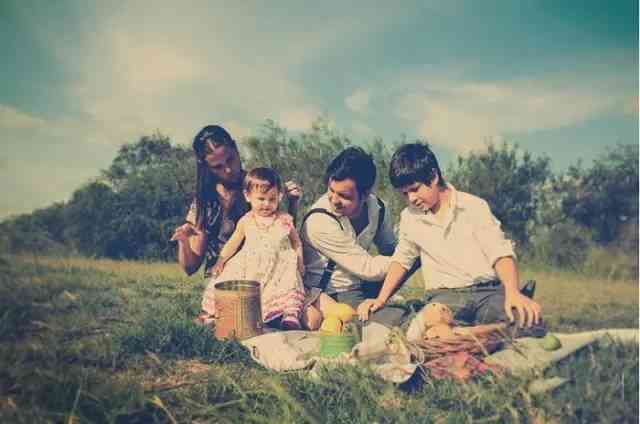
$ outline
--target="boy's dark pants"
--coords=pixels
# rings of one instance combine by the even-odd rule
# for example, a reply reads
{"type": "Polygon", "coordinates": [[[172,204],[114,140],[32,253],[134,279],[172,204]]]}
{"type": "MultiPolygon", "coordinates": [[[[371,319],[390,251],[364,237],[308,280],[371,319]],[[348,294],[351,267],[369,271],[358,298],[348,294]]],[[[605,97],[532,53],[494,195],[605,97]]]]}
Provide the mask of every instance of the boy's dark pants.
{"type": "MultiPolygon", "coordinates": [[[[361,288],[338,293],[334,293],[330,295],[337,302],[349,304],[355,309],[367,298],[376,298],[381,288],[381,283],[367,283],[362,284],[361,288]]],[[[389,327],[400,326],[407,317],[409,313],[406,309],[400,307],[387,305],[382,308],[371,315],[370,320],[384,325],[389,327]]]]}
{"type": "MultiPolygon", "coordinates": [[[[492,281],[463,288],[449,289],[436,289],[427,291],[425,295],[425,303],[432,303],[436,302],[445,304],[450,307],[454,315],[454,319],[462,324],[470,325],[485,324],[509,321],[504,310],[505,293],[503,285],[498,281],[492,281]]],[[[544,336],[544,323],[527,331],[522,330],[519,335],[544,336]]],[[[521,289],[521,293],[532,298],[535,290],[535,281],[528,281],[521,289]]],[[[517,311],[514,311],[514,319],[518,321],[517,311]]]]}

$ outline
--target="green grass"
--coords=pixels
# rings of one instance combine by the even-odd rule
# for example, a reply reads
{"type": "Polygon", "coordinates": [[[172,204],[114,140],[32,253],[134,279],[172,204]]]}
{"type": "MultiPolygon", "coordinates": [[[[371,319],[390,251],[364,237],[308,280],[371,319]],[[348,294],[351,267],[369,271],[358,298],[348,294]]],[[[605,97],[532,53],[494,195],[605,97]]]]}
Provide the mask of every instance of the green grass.
{"type": "MultiPolygon", "coordinates": [[[[193,324],[204,285],[201,275],[185,277],[175,264],[128,262],[71,258],[6,257],[0,263],[0,422],[114,422],[118,423],[181,422],[431,423],[486,422],[638,422],[638,346],[598,343],[545,372],[546,376],[568,377],[570,382],[550,393],[534,395],[527,387],[535,375],[520,377],[484,377],[469,384],[429,380],[419,387],[401,387],[382,381],[366,368],[344,367],[324,370],[316,380],[303,373],[274,373],[254,363],[240,343],[217,341],[207,330],[193,324]]],[[[551,272],[524,268],[523,277],[538,280],[537,299],[542,303],[547,320],[554,331],[569,332],[602,328],[638,327],[638,281],[611,281],[592,279],[566,272],[551,272]]],[[[422,290],[416,277],[400,293],[407,298],[420,297],[422,290]]]]}

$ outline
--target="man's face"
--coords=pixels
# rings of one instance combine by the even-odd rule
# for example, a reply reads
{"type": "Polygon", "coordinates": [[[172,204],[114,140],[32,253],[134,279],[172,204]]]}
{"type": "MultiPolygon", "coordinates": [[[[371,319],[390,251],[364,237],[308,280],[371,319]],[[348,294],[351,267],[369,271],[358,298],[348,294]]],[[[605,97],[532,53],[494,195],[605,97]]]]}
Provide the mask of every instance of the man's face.
{"type": "Polygon", "coordinates": [[[215,146],[211,145],[211,152],[206,155],[204,159],[210,171],[214,173],[219,178],[223,184],[230,184],[234,185],[242,182],[242,168],[239,156],[237,150],[226,146],[215,146]]]}
{"type": "Polygon", "coordinates": [[[429,185],[421,182],[415,182],[411,184],[403,187],[399,190],[410,206],[425,212],[430,210],[435,213],[438,210],[440,202],[440,191],[438,185],[438,177],[436,176],[429,185]]]}
{"type": "Polygon", "coordinates": [[[330,179],[327,192],[329,201],[333,212],[341,216],[345,216],[351,218],[359,215],[362,209],[366,196],[359,193],[354,180],[349,178],[339,181],[330,179]]]}

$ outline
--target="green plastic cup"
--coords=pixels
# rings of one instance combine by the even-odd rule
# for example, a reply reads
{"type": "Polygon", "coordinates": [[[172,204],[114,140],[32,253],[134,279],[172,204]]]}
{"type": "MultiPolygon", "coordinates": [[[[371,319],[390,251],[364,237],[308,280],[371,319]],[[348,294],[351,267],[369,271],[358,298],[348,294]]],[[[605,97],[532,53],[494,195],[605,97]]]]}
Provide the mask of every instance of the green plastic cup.
{"type": "Polygon", "coordinates": [[[339,356],[341,353],[345,353],[351,352],[356,343],[355,337],[351,335],[320,335],[320,357],[327,358],[331,358],[339,356]]]}

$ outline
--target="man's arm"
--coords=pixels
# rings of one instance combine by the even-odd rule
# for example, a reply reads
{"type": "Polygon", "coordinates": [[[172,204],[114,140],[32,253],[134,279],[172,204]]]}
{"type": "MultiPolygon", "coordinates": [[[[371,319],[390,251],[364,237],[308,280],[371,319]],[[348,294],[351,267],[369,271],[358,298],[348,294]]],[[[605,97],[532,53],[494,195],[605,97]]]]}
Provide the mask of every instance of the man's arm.
{"type": "Polygon", "coordinates": [[[296,254],[297,260],[297,266],[298,270],[303,277],[305,273],[304,259],[303,248],[302,242],[298,233],[293,224],[293,220],[290,215],[286,214],[284,220],[289,228],[290,226],[289,234],[289,238],[292,248],[296,254]]]}
{"type": "Polygon", "coordinates": [[[384,207],[384,217],[380,216],[377,219],[383,219],[383,223],[380,229],[374,237],[374,242],[380,254],[387,256],[391,256],[395,249],[398,241],[393,229],[393,221],[388,208],[384,207]]]}
{"type": "Polygon", "coordinates": [[[510,321],[514,322],[513,308],[517,311],[520,323],[529,327],[534,324],[539,324],[540,318],[541,306],[536,302],[520,293],[519,286],[519,277],[517,267],[513,257],[509,256],[500,258],[494,263],[494,268],[498,277],[504,286],[505,292],[505,305],[504,303],[505,312],[510,321]]]}
{"type": "Polygon", "coordinates": [[[293,181],[287,181],[285,184],[285,188],[286,194],[288,201],[288,213],[293,217],[294,225],[296,220],[298,209],[299,204],[301,199],[303,195],[303,191],[301,187],[297,183],[293,181]]]}
{"type": "Polygon", "coordinates": [[[390,257],[378,255],[374,256],[357,244],[355,239],[346,234],[335,220],[324,214],[317,213],[310,216],[303,227],[302,234],[311,246],[323,255],[332,260],[341,268],[347,272],[367,281],[379,281],[383,279],[390,263],[390,257]]]}
{"type": "Polygon", "coordinates": [[[419,257],[420,253],[420,249],[412,240],[410,233],[416,229],[405,215],[401,215],[400,230],[400,238],[393,255],[391,264],[389,268],[382,287],[376,299],[366,299],[358,306],[357,311],[362,320],[366,320],[370,311],[373,312],[383,307],[386,302],[395,292],[421,265],[419,257]]]}
{"type": "Polygon", "coordinates": [[[514,320],[513,309],[516,309],[520,323],[528,326],[539,323],[541,307],[538,303],[521,294],[519,288],[519,277],[515,259],[513,244],[505,235],[501,228],[501,223],[492,213],[485,200],[476,206],[475,213],[476,226],[475,231],[476,238],[483,252],[491,262],[498,278],[503,284],[505,291],[505,314],[512,323],[514,320]]]}

